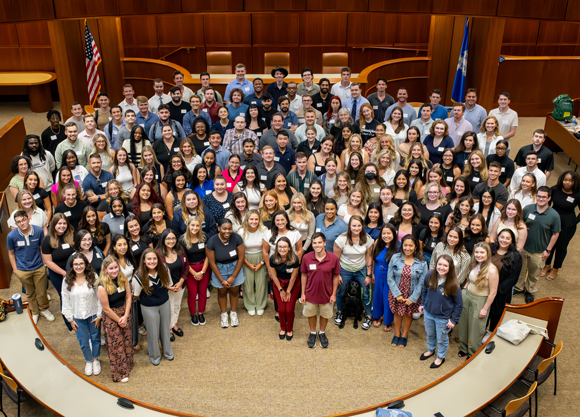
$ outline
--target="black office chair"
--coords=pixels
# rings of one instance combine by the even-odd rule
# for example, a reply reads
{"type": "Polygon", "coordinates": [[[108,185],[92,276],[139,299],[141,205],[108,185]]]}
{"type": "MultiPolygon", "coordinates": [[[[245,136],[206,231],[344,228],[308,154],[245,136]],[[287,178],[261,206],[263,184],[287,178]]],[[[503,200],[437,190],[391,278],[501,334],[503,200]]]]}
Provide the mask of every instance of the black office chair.
{"type": "MultiPolygon", "coordinates": [[[[552,355],[546,359],[536,356],[520,380],[524,384],[529,387],[535,382],[537,382],[538,386],[544,383],[553,372],[554,374],[554,395],[556,395],[557,389],[557,358],[563,347],[563,341],[561,341],[556,345],[544,340],[544,342],[554,347],[552,355]]],[[[535,416],[537,417],[538,411],[538,395],[536,389],[535,396],[535,416]]]]}
{"type": "Polygon", "coordinates": [[[532,417],[531,394],[536,390],[537,384],[535,381],[531,386],[526,395],[518,398],[514,398],[514,394],[510,393],[511,389],[503,395],[491,405],[482,410],[483,414],[489,417],[495,416],[508,417],[522,417],[529,411],[529,417],[532,417]]]}
{"type": "Polygon", "coordinates": [[[29,398],[28,394],[21,388],[18,385],[11,377],[7,375],[1,365],[0,368],[0,412],[6,417],[7,416],[3,409],[3,401],[2,403],[3,396],[2,391],[5,391],[8,397],[17,405],[18,409],[18,416],[20,417],[20,404],[23,402],[28,400],[29,398]]]}

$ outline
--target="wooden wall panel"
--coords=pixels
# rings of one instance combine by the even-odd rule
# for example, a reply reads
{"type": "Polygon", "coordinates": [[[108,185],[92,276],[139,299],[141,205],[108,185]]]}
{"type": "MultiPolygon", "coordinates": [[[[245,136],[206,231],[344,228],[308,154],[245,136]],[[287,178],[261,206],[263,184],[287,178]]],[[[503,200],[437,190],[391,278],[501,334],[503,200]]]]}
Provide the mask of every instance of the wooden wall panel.
{"type": "Polygon", "coordinates": [[[325,11],[329,10],[338,11],[351,11],[355,12],[362,11],[368,11],[368,6],[369,0],[307,0],[307,10],[316,10],[325,11]]]}
{"type": "Polygon", "coordinates": [[[175,51],[176,47],[165,47],[159,46],[159,52],[160,56],[166,56],[165,60],[169,62],[177,64],[186,68],[193,74],[200,73],[206,71],[206,65],[205,46],[196,46],[189,49],[182,49],[175,51]],[[165,55],[170,54],[169,57],[165,55]]]}
{"type": "Polygon", "coordinates": [[[300,39],[303,28],[300,13],[252,13],[251,17],[252,35],[252,42],[254,46],[274,45],[297,46],[301,43],[300,39]]]}
{"type": "Polygon", "coordinates": [[[20,51],[18,47],[5,47],[0,49],[0,53],[2,54],[2,59],[0,59],[0,71],[18,71],[22,70],[21,59],[20,51]]]}
{"type": "Polygon", "coordinates": [[[266,47],[255,47],[251,48],[253,53],[253,73],[264,73],[264,53],[271,52],[290,52],[290,73],[300,73],[301,69],[300,65],[299,56],[300,47],[274,46],[270,46],[266,47]]]}
{"type": "Polygon", "coordinates": [[[17,32],[15,24],[11,23],[6,23],[4,24],[0,24],[0,47],[7,46],[15,46],[15,47],[19,45],[17,32]]]}
{"type": "Polygon", "coordinates": [[[15,26],[17,31],[18,39],[20,46],[45,46],[50,48],[50,41],[48,31],[48,26],[46,21],[34,21],[36,22],[17,23],[15,26]]]}
{"type": "Polygon", "coordinates": [[[347,45],[351,46],[372,45],[393,45],[395,38],[395,32],[397,17],[396,15],[388,15],[372,13],[354,13],[348,15],[347,40],[347,45]]]}
{"type": "Polygon", "coordinates": [[[102,62],[100,66],[105,77],[104,83],[102,82],[103,90],[108,92],[112,103],[120,103],[124,98],[122,94],[125,81],[124,69],[122,60],[124,57],[123,42],[121,24],[121,17],[105,17],[97,19],[99,34],[99,49],[102,56],[102,62]]]}
{"type": "Polygon", "coordinates": [[[433,14],[447,14],[470,15],[484,16],[487,15],[496,15],[498,0],[472,0],[468,1],[446,0],[438,0],[433,3],[433,14]]]}
{"type": "Polygon", "coordinates": [[[560,22],[542,21],[540,25],[537,40],[538,45],[547,44],[580,44],[580,24],[576,23],[560,22]]]}
{"type": "MultiPolygon", "coordinates": [[[[498,5],[497,16],[528,18],[549,19],[565,20],[565,19],[568,0],[502,0],[498,5]]],[[[576,0],[569,0],[572,2],[576,0]]]]}
{"type": "Polygon", "coordinates": [[[253,60],[253,52],[251,46],[206,46],[206,51],[232,51],[232,66],[235,67],[239,63],[243,63],[246,67],[248,73],[254,73],[256,72],[261,73],[263,70],[263,62],[260,70],[254,69],[253,60]]]}
{"type": "Polygon", "coordinates": [[[454,20],[454,16],[431,16],[430,35],[428,55],[431,59],[428,64],[428,74],[429,78],[427,84],[427,88],[429,91],[435,88],[440,89],[445,97],[448,89],[447,83],[451,56],[451,46],[453,38],[454,20]]]}
{"type": "Polygon", "coordinates": [[[423,13],[431,13],[433,6],[433,0],[410,0],[406,1],[392,0],[369,0],[369,11],[394,12],[423,13]]]}
{"type": "Polygon", "coordinates": [[[288,10],[295,11],[306,10],[306,0],[244,0],[244,7],[245,11],[284,11],[288,10]]]}
{"type": "MultiPolygon", "coordinates": [[[[300,46],[299,53],[299,66],[300,70],[308,66],[314,73],[315,77],[322,72],[322,54],[326,52],[347,52],[346,47],[342,46],[300,46]]],[[[295,57],[291,57],[292,60],[295,57]]],[[[349,59],[350,62],[350,56],[349,59]]]]}
{"type": "Polygon", "coordinates": [[[162,1],[156,0],[123,0],[119,8],[120,15],[154,14],[171,13],[181,13],[181,0],[162,1]]]}
{"type": "Polygon", "coordinates": [[[396,15],[396,27],[394,41],[395,46],[400,45],[414,45],[412,44],[423,45],[426,50],[429,42],[430,25],[431,23],[431,17],[427,15],[396,15]]]}
{"type": "Polygon", "coordinates": [[[123,40],[125,48],[145,48],[158,47],[158,40],[156,18],[155,16],[133,16],[129,17],[121,17],[121,23],[123,40]]]}
{"type": "Polygon", "coordinates": [[[502,39],[502,44],[536,44],[538,33],[540,25],[540,21],[535,20],[517,19],[506,19],[504,33],[502,39]]]}
{"type": "Polygon", "coordinates": [[[55,69],[51,48],[35,48],[32,47],[28,48],[20,48],[21,71],[54,71],[55,69]]]}
{"type": "Polygon", "coordinates": [[[159,47],[155,46],[156,47],[137,47],[125,46],[124,49],[125,56],[128,57],[143,58],[158,59],[162,56],[159,51],[159,47]]]}
{"type": "Polygon", "coordinates": [[[53,2],[57,18],[81,18],[91,16],[119,15],[119,7],[118,0],[57,0],[53,2]]]}
{"type": "Polygon", "coordinates": [[[576,51],[577,45],[537,45],[535,55],[540,56],[572,56],[576,55],[576,51]]]}
{"type": "Polygon", "coordinates": [[[325,45],[342,46],[346,45],[347,37],[347,32],[344,27],[347,27],[347,13],[323,12],[325,13],[300,13],[300,45],[325,45]]]}
{"type": "Polygon", "coordinates": [[[211,11],[226,11],[230,12],[243,11],[244,9],[244,0],[181,0],[182,6],[182,12],[186,13],[188,12],[211,11]]]}
{"type": "Polygon", "coordinates": [[[189,14],[183,14],[161,15],[156,16],[157,40],[160,47],[200,46],[204,46],[204,36],[203,15],[191,13],[189,14]]]}
{"type": "Polygon", "coordinates": [[[573,1],[568,1],[568,5],[566,13],[566,20],[579,21],[580,21],[580,2],[571,0],[573,1]]]}
{"type": "Polygon", "coordinates": [[[206,46],[239,45],[245,45],[250,46],[252,42],[251,23],[251,14],[247,13],[229,13],[225,14],[203,14],[204,22],[205,42],[206,46]]]}
{"type": "Polygon", "coordinates": [[[20,0],[14,0],[10,1],[0,1],[0,22],[21,21],[51,19],[55,19],[54,11],[53,0],[28,0],[24,1],[20,0]]]}
{"type": "Polygon", "coordinates": [[[502,55],[531,56],[536,55],[536,44],[532,45],[502,45],[501,52],[502,55]]]}

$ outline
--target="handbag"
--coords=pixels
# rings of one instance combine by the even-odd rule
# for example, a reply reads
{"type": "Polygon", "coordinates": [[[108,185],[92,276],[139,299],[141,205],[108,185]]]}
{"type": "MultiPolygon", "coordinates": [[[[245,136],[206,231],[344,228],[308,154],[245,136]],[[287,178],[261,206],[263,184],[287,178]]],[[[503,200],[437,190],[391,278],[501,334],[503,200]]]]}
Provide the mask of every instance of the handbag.
{"type": "Polygon", "coordinates": [[[5,303],[7,303],[3,300],[1,300],[0,303],[0,322],[4,321],[6,319],[7,309],[5,303]]]}
{"type": "Polygon", "coordinates": [[[376,417],[412,417],[412,413],[398,409],[390,409],[378,408],[376,411],[376,417]]]}
{"type": "Polygon", "coordinates": [[[548,334],[547,329],[524,322],[516,319],[512,319],[501,325],[497,331],[497,335],[502,338],[517,346],[527,337],[529,333],[542,335],[546,339],[548,339],[548,334]]]}

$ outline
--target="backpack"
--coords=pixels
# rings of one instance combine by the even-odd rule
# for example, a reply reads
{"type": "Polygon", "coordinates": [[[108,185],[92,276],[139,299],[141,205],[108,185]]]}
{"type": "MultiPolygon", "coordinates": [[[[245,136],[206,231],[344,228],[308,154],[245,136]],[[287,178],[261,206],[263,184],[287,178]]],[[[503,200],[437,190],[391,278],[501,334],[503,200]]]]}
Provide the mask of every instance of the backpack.
{"type": "Polygon", "coordinates": [[[552,114],[553,118],[559,121],[562,121],[566,119],[570,119],[572,117],[573,109],[573,100],[568,95],[564,94],[565,95],[560,95],[553,100],[553,103],[555,103],[554,109],[552,114]]]}

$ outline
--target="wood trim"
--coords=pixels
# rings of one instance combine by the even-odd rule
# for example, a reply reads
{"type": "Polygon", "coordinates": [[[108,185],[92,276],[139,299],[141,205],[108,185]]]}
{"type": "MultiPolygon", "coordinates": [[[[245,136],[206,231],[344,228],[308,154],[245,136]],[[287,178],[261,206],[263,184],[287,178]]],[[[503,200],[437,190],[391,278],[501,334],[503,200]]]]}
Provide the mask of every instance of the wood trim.
{"type": "Polygon", "coordinates": [[[401,58],[392,60],[384,61],[374,64],[364,69],[359,73],[358,80],[361,83],[368,83],[368,78],[370,73],[374,70],[381,67],[389,65],[393,65],[404,62],[412,62],[429,61],[432,59],[429,57],[412,57],[410,58],[401,58]]]}
{"type": "Polygon", "coordinates": [[[121,60],[124,62],[145,62],[156,65],[165,66],[177,70],[181,71],[184,75],[184,83],[188,82],[191,83],[198,81],[192,78],[189,70],[179,65],[169,62],[155,59],[143,58],[128,58],[126,57],[121,60]]]}
{"type": "Polygon", "coordinates": [[[575,61],[580,60],[580,56],[519,56],[501,55],[507,61],[540,61],[544,60],[551,61],[549,60],[558,61],[567,60],[571,61],[575,61]]]}
{"type": "Polygon", "coordinates": [[[4,71],[0,73],[0,75],[5,74],[46,74],[50,75],[50,78],[46,80],[38,82],[16,83],[4,84],[0,82],[0,86],[27,86],[40,85],[47,84],[53,81],[57,78],[55,72],[37,71],[4,71]]]}

